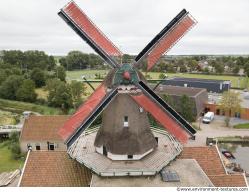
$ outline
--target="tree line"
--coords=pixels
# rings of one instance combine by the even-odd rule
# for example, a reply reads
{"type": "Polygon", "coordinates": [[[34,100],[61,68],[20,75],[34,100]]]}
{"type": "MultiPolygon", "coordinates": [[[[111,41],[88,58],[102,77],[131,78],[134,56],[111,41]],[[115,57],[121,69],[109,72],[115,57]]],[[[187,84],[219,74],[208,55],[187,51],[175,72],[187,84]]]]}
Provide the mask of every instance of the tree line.
{"type": "Polygon", "coordinates": [[[44,104],[49,106],[61,108],[66,114],[70,108],[75,108],[81,104],[82,100],[82,96],[86,89],[85,85],[80,82],[73,81],[71,82],[66,82],[66,72],[63,66],[57,65],[55,64],[55,60],[53,56],[49,56],[41,51],[27,51],[25,52],[13,50],[14,51],[2,51],[0,59],[0,98],[19,101],[30,102],[40,104],[44,104]],[[42,88],[49,93],[48,94],[47,100],[39,98],[37,98],[36,88],[42,88]]]}

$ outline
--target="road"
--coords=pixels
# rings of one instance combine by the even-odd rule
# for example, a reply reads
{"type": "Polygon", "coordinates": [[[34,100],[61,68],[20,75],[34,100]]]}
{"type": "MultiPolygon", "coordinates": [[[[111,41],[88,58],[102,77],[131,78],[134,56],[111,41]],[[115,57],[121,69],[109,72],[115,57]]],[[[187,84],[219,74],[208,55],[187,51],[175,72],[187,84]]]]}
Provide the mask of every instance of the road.
{"type": "MultiPolygon", "coordinates": [[[[203,124],[201,121],[200,126],[201,130],[196,132],[196,140],[192,141],[190,141],[185,145],[188,146],[205,146],[206,144],[206,138],[209,137],[217,137],[236,136],[249,136],[249,129],[234,129],[230,127],[225,127],[224,122],[224,117],[220,116],[215,116],[215,119],[209,124],[203,124]]],[[[232,125],[240,123],[245,123],[249,122],[248,120],[244,120],[236,118],[232,118],[230,124],[232,125]]],[[[199,126],[199,123],[197,122],[195,123],[193,123],[197,126],[199,126]]]]}

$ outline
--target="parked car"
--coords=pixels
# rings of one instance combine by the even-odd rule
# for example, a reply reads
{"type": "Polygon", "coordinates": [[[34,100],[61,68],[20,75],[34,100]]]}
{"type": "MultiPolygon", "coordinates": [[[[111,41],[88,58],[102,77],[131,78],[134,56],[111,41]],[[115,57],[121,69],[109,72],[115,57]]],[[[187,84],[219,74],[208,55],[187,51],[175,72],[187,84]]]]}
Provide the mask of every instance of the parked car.
{"type": "Polygon", "coordinates": [[[207,124],[211,122],[214,118],[214,112],[207,112],[204,116],[202,120],[203,123],[207,123],[207,124]]]}

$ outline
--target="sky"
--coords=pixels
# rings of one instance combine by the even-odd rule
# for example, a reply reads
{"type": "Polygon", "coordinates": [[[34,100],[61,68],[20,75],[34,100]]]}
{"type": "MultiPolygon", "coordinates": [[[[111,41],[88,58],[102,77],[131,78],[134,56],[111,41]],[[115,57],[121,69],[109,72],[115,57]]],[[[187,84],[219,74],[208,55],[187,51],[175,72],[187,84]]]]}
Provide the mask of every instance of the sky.
{"type": "MultiPolygon", "coordinates": [[[[159,31],[185,7],[199,23],[177,43],[168,53],[170,55],[201,54],[249,54],[249,0],[74,0],[90,18],[123,53],[134,54],[138,54],[159,31]]],[[[0,0],[0,50],[18,49],[19,50],[42,50],[49,54],[58,55],[66,55],[69,51],[78,50],[89,53],[95,52],[56,14],[69,0],[0,0]]]]}

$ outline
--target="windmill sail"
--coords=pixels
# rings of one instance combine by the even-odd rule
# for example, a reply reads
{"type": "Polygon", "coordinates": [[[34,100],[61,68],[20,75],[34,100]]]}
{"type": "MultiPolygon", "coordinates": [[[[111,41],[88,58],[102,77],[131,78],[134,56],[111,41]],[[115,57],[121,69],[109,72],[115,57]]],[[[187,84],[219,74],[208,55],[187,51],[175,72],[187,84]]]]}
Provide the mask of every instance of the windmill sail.
{"type": "Polygon", "coordinates": [[[180,38],[194,26],[196,22],[185,9],[183,9],[162,31],[152,39],[150,43],[139,53],[135,59],[136,63],[134,65],[136,66],[140,64],[145,58],[146,60],[147,66],[147,70],[150,70],[164,53],[169,51],[180,38]]]}
{"type": "Polygon", "coordinates": [[[139,87],[143,90],[144,94],[137,95],[133,95],[132,98],[141,106],[147,111],[158,121],[172,134],[182,142],[186,142],[189,138],[189,137],[193,136],[196,132],[191,125],[172,108],[166,103],[158,96],[147,86],[141,81],[139,83],[139,87]]]}
{"type": "Polygon", "coordinates": [[[63,126],[59,131],[59,134],[64,140],[69,147],[85,129],[88,128],[99,115],[103,110],[111,101],[117,94],[117,89],[113,89],[111,92],[107,93],[106,92],[104,85],[102,83],[90,97],[69,119],[63,126]]]}
{"type": "Polygon", "coordinates": [[[122,52],[107,38],[87,16],[73,1],[72,1],[59,11],[59,15],[75,32],[93,48],[103,59],[113,67],[119,67],[119,66],[116,62],[111,56],[122,56],[122,52]]]}

